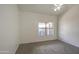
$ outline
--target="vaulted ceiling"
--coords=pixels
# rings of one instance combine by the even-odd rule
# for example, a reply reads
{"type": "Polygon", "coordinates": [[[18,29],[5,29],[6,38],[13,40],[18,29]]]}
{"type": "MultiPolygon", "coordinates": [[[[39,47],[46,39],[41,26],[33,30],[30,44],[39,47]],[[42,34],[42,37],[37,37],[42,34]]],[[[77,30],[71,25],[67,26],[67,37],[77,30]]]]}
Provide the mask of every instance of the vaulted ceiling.
{"type": "Polygon", "coordinates": [[[54,11],[54,5],[52,4],[19,4],[18,6],[20,11],[24,11],[31,12],[39,13],[51,15],[61,15],[71,8],[71,7],[75,5],[68,4],[64,4],[60,10],[58,11],[54,11]]]}

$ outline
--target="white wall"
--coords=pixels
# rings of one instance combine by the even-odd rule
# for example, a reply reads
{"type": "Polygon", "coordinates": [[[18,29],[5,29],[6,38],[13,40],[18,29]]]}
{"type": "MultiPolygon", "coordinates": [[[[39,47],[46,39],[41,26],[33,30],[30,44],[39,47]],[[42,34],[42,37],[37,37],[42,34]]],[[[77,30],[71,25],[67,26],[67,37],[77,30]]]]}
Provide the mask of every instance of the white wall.
{"type": "Polygon", "coordinates": [[[69,10],[69,11],[64,14],[60,20],[59,25],[59,36],[60,40],[61,40],[68,43],[73,45],[79,47],[79,5],[77,5],[75,6],[69,10]]]}
{"type": "Polygon", "coordinates": [[[19,23],[18,18],[18,10],[17,5],[0,5],[0,53],[15,53],[16,50],[18,46],[18,41],[19,35],[18,31],[19,33],[19,25],[18,21],[19,23]]]}
{"type": "Polygon", "coordinates": [[[50,16],[48,15],[35,13],[29,12],[20,11],[20,18],[21,30],[21,34],[20,32],[21,36],[20,34],[21,42],[22,43],[27,43],[36,42],[49,40],[53,40],[57,39],[57,17],[55,16],[50,16]],[[50,37],[39,37],[38,34],[38,27],[37,27],[39,22],[53,22],[55,26],[55,35],[50,37]]]}

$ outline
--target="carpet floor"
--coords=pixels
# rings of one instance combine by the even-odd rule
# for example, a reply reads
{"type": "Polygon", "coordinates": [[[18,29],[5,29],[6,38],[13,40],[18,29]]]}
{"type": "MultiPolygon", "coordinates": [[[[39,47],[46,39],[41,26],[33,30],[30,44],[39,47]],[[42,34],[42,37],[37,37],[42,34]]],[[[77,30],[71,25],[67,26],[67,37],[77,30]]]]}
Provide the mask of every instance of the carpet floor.
{"type": "Polygon", "coordinates": [[[19,46],[16,52],[16,54],[79,54],[79,48],[66,43],[62,42],[58,40],[52,41],[54,40],[50,41],[40,42],[35,43],[21,44],[19,46]]]}

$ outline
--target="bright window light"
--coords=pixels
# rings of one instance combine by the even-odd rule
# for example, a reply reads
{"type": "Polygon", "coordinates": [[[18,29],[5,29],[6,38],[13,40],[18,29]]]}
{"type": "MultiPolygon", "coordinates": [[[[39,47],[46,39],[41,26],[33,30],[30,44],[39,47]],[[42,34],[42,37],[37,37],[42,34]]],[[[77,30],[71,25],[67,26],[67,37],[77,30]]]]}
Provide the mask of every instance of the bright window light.
{"type": "Polygon", "coordinates": [[[54,24],[53,26],[52,22],[44,23],[40,23],[42,22],[38,23],[38,32],[39,36],[50,36],[54,35],[54,24]]]}

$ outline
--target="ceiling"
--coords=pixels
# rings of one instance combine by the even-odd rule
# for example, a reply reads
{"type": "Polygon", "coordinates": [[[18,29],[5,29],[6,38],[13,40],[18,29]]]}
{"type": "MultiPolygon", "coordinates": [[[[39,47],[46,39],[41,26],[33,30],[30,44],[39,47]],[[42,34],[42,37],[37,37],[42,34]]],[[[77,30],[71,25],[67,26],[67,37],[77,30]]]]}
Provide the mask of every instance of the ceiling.
{"type": "Polygon", "coordinates": [[[52,4],[19,4],[18,6],[20,11],[25,11],[32,12],[45,14],[52,15],[61,15],[71,8],[73,5],[69,4],[67,4],[63,5],[60,11],[54,11],[54,5],[52,4]]]}

